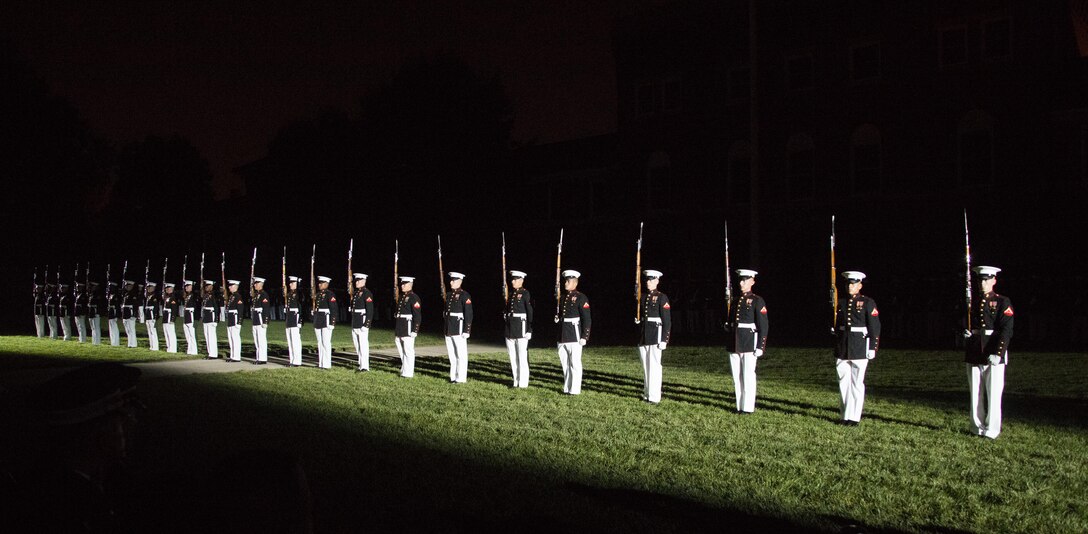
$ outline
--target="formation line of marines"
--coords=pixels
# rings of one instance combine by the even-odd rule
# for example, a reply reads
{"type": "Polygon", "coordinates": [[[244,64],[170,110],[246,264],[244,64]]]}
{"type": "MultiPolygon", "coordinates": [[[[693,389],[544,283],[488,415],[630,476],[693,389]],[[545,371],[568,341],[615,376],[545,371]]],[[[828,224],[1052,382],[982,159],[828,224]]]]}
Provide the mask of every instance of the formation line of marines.
{"type": "MultiPolygon", "coordinates": [[[[109,325],[110,345],[120,346],[119,323],[125,330],[128,347],[137,347],[136,320],[147,326],[149,349],[158,351],[157,321],[161,320],[166,352],[178,352],[175,322],[181,322],[188,355],[199,354],[195,326],[198,316],[204,331],[205,359],[218,359],[217,324],[225,320],[229,347],[225,362],[241,362],[241,329],[248,310],[257,365],[268,362],[267,328],[274,313],[264,277],[255,276],[256,248],[251,266],[248,306],[240,291],[241,281],[227,278],[224,256],[221,281],[204,278],[204,256],[201,260],[202,291],[182,273],[180,294],[174,282],[167,282],[165,266],[161,291],[148,277],[149,263],[142,286],[124,277],[128,267],[125,261],[119,292],[107,269],[104,295],[86,267],[84,279],[71,285],[48,280],[40,284],[35,273],[34,316],[37,336],[57,339],[59,326],[64,340],[70,340],[73,320],[80,342],[85,342],[88,324],[93,345],[101,344],[100,321],[104,315],[109,325]]],[[[1014,314],[1010,299],[994,291],[1000,268],[986,266],[971,267],[969,245],[966,250],[967,295],[966,350],[972,433],[994,439],[1001,431],[1001,400],[1014,314]],[[972,273],[978,278],[979,297],[972,299],[972,273]]],[[[841,425],[857,426],[863,412],[867,363],[875,358],[880,347],[881,319],[876,301],[861,293],[866,274],[857,270],[843,271],[847,294],[840,299],[834,260],[834,229],[831,242],[831,282],[835,367],[840,389],[841,425]]],[[[753,292],[758,272],[749,268],[730,269],[726,226],[725,250],[727,351],[733,380],[737,414],[751,414],[756,407],[756,365],[768,350],[769,312],[764,298],[753,292]],[[736,296],[730,274],[736,274],[736,296]]],[[[658,404],[662,396],[662,358],[671,338],[671,302],[659,288],[663,272],[641,268],[641,229],[636,251],[635,320],[638,330],[637,348],[643,371],[643,401],[658,404]]],[[[589,298],[577,289],[582,272],[562,268],[562,231],[557,249],[555,322],[560,325],[556,347],[563,374],[562,393],[575,396],[582,392],[582,351],[590,339],[592,320],[589,298]]],[[[513,388],[527,388],[530,376],[528,346],[533,334],[534,300],[524,285],[527,272],[506,268],[505,241],[503,237],[504,336],[509,355],[513,388]]],[[[450,383],[467,382],[468,346],[474,319],[472,295],[463,287],[466,274],[442,271],[440,238],[439,259],[443,284],[442,327],[450,365],[450,383]]],[[[399,274],[399,242],[394,255],[394,341],[401,360],[400,377],[414,377],[416,338],[422,329],[422,300],[414,290],[415,277],[399,274]]],[[[348,252],[348,313],[358,372],[369,371],[369,333],[375,314],[374,295],[367,285],[369,275],[351,270],[353,239],[348,252]]],[[[331,369],[331,338],[340,314],[339,303],[328,276],[315,276],[316,245],[311,259],[310,310],[317,343],[317,368],[331,369]]],[[[305,297],[300,290],[301,277],[287,275],[285,248],[282,266],[282,291],[289,367],[302,366],[301,330],[305,297]]]]}

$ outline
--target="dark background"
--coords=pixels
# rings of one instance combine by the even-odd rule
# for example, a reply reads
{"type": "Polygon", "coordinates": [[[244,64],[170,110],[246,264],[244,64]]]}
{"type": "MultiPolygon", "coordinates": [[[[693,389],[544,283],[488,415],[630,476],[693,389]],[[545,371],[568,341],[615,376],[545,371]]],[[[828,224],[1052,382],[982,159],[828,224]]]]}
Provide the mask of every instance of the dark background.
{"type": "Polygon", "coordinates": [[[401,273],[416,276],[425,311],[424,329],[438,326],[439,292],[434,235],[442,233],[445,268],[464,272],[479,317],[474,334],[496,338],[501,328],[500,232],[506,231],[509,268],[525,270],[536,302],[539,344],[552,339],[555,240],[565,228],[563,267],[579,269],[594,311],[594,342],[633,343],[634,250],[640,221],[646,222],[642,267],[665,271],[662,288],[674,300],[675,343],[717,343],[723,306],[722,221],[729,220],[732,265],[761,271],[756,288],[769,301],[772,345],[823,343],[829,322],[827,258],[830,215],[837,215],[838,267],[868,272],[864,291],[879,302],[887,346],[954,347],[963,309],[963,209],[968,210],[975,263],[1002,266],[997,290],[1010,296],[1018,313],[1015,347],[1085,351],[1085,243],[1081,220],[1088,180],[1088,32],[1084,1],[1044,3],[1012,1],[933,2],[760,2],[752,26],[747,2],[534,3],[495,8],[390,1],[351,9],[274,8],[255,3],[208,10],[153,3],[68,6],[51,2],[6,6],[0,40],[5,256],[4,331],[31,332],[29,277],[48,266],[69,282],[75,263],[91,262],[95,279],[129,259],[129,278],[142,279],[146,259],[157,282],[167,256],[171,280],[180,278],[181,258],[188,253],[188,278],[195,278],[201,250],[207,254],[206,276],[219,278],[219,253],[226,251],[229,278],[247,279],[252,247],[258,246],[258,273],[277,294],[282,247],[287,246],[289,273],[308,277],[310,247],[317,244],[317,270],[343,289],[348,238],[356,238],[354,270],[368,273],[384,315],[391,299],[393,241],[400,239],[401,273]]]}

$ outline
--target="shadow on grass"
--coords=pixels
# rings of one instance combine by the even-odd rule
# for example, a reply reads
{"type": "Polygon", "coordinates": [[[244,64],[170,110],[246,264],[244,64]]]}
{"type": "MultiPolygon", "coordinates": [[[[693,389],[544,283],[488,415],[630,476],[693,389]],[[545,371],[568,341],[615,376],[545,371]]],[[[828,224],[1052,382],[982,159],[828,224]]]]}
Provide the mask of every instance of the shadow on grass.
{"type": "Polygon", "coordinates": [[[149,408],[139,425],[134,463],[139,469],[133,509],[137,531],[184,532],[214,523],[214,515],[226,501],[234,522],[251,515],[257,522],[267,506],[282,506],[282,492],[276,487],[253,488],[263,496],[258,502],[224,494],[216,484],[223,459],[235,454],[270,449],[299,458],[309,484],[317,531],[399,530],[404,531],[477,532],[481,529],[542,531],[654,532],[705,532],[722,530],[797,532],[811,530],[814,526],[742,511],[740,507],[775,510],[773,503],[739,503],[737,508],[713,506],[672,496],[620,488],[601,488],[567,479],[543,466],[496,460],[486,451],[447,448],[358,417],[346,422],[310,407],[197,379],[160,378],[140,386],[149,408]]]}

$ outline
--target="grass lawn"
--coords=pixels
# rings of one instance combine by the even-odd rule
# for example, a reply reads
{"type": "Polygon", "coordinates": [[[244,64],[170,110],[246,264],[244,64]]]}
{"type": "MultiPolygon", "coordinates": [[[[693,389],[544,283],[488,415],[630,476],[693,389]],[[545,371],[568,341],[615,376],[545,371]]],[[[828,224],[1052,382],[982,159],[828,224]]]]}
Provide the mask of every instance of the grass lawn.
{"type": "MultiPolygon", "coordinates": [[[[885,350],[869,367],[865,410],[860,427],[838,427],[838,391],[828,350],[776,349],[760,360],[758,410],[751,416],[735,416],[727,359],[719,349],[673,346],[665,353],[664,400],[659,406],[640,402],[641,370],[635,349],[590,347],[584,355],[584,393],[576,398],[560,394],[560,369],[553,349],[531,349],[532,378],[529,390],[509,389],[509,362],[505,354],[471,355],[468,384],[450,385],[445,359],[419,359],[414,380],[397,377],[399,362],[377,362],[370,373],[305,368],[156,378],[139,386],[148,407],[136,428],[134,461],[145,487],[144,506],[240,498],[217,491],[200,491],[226,456],[271,449],[297,455],[309,479],[318,531],[355,531],[369,527],[438,531],[519,530],[576,530],[645,532],[835,530],[851,522],[886,531],[1088,532],[1088,401],[1085,397],[1088,356],[1081,354],[1014,354],[1008,370],[1003,434],[995,442],[968,435],[966,373],[958,353],[885,350]]],[[[10,356],[10,338],[0,338],[0,370],[10,356]]],[[[57,342],[20,339],[19,344],[51,346],[57,342]]],[[[261,488],[270,503],[280,497],[268,488],[261,488]]]]}

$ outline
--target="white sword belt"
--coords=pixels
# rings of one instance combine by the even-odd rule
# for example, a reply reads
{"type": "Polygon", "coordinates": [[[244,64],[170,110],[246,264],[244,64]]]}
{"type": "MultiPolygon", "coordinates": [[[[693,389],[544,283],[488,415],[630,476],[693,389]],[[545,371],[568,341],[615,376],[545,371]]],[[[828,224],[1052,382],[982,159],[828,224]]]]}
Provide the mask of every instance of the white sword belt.
{"type": "Polygon", "coordinates": [[[133,305],[123,305],[122,308],[133,308],[133,305]]]}
{"type": "Polygon", "coordinates": [[[741,328],[753,330],[756,330],[756,324],[754,323],[737,323],[736,326],[737,328],[741,328]]]}
{"type": "Polygon", "coordinates": [[[867,327],[851,327],[850,326],[849,331],[853,333],[859,333],[868,334],[868,332],[867,327]]]}
{"type": "Polygon", "coordinates": [[[364,309],[360,309],[362,310],[353,310],[353,313],[364,314],[364,315],[366,314],[366,310],[364,309]]]}
{"type": "Polygon", "coordinates": [[[527,313],[511,313],[510,316],[513,317],[519,318],[524,320],[527,319],[527,313]]]}
{"type": "Polygon", "coordinates": [[[660,317],[647,317],[644,319],[648,322],[656,323],[660,323],[662,322],[660,317]]]}
{"type": "Polygon", "coordinates": [[[449,315],[447,316],[454,317],[463,318],[464,314],[465,313],[451,312],[447,314],[449,315]]]}
{"type": "MultiPolygon", "coordinates": [[[[994,330],[988,329],[984,329],[986,330],[982,330],[983,335],[987,335],[988,336],[993,335],[994,330]]],[[[976,329],[971,331],[973,335],[974,334],[979,335],[980,331],[976,329]]]]}
{"type": "Polygon", "coordinates": [[[201,309],[206,310],[216,310],[219,308],[215,307],[204,307],[201,309]]]}
{"type": "Polygon", "coordinates": [[[238,312],[237,310],[229,309],[228,308],[227,313],[238,314],[238,312]]]}
{"type": "Polygon", "coordinates": [[[195,308],[193,307],[185,307],[184,310],[189,311],[195,311],[195,308]]]}
{"type": "Polygon", "coordinates": [[[397,316],[398,318],[402,318],[410,320],[414,317],[413,316],[412,314],[398,314],[397,316]]]}
{"type": "Polygon", "coordinates": [[[564,318],[563,321],[577,325],[580,324],[580,318],[564,318]]]}
{"type": "Polygon", "coordinates": [[[316,312],[314,313],[322,313],[327,315],[331,313],[329,309],[319,309],[314,311],[316,312]]]}
{"type": "Polygon", "coordinates": [[[299,308],[287,308],[287,311],[296,312],[296,313],[299,312],[299,308]]]}

